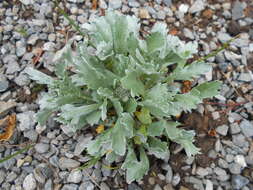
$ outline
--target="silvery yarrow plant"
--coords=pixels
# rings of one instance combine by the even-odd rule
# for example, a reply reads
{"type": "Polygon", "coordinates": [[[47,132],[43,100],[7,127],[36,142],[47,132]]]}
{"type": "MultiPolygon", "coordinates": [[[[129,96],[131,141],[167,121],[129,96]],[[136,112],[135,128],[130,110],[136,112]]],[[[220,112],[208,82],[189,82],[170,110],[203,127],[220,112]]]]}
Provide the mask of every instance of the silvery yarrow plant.
{"type": "Polygon", "coordinates": [[[169,140],[181,145],[188,156],[199,154],[199,149],[194,146],[194,131],[185,130],[177,127],[181,124],[173,120],[173,116],[178,116],[181,112],[193,110],[205,98],[209,98],[217,95],[220,83],[216,81],[203,83],[194,87],[187,93],[182,94],[180,90],[180,81],[187,80],[192,80],[209,71],[211,66],[203,62],[195,62],[187,64],[187,59],[191,58],[193,53],[197,53],[197,45],[191,42],[187,43],[182,42],[175,36],[169,35],[165,23],[156,23],[150,33],[142,39],[139,34],[140,26],[137,18],[132,16],[126,16],[113,12],[109,12],[104,16],[98,18],[93,22],[84,26],[90,39],[79,43],[74,54],[69,47],[62,55],[60,60],[55,67],[55,78],[31,68],[27,72],[34,81],[48,86],[48,90],[39,102],[41,111],[37,114],[37,120],[41,125],[45,125],[47,118],[56,112],[55,119],[59,122],[69,126],[75,131],[82,128],[104,126],[104,130],[90,141],[85,148],[88,154],[94,158],[104,157],[109,163],[113,163],[121,157],[125,158],[121,168],[125,170],[128,183],[142,178],[149,171],[149,162],[147,154],[151,154],[163,160],[168,154],[169,140]],[[174,69],[168,69],[172,64],[174,69]]]}

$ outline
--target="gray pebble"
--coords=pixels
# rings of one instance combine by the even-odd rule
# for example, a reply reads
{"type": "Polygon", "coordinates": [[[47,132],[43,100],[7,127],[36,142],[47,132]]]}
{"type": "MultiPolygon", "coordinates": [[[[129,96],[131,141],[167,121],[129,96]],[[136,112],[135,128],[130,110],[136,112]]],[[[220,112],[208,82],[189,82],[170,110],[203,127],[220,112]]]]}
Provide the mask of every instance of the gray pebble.
{"type": "Polygon", "coordinates": [[[60,189],[63,190],[78,190],[78,185],[74,184],[66,184],[60,189]]]}
{"type": "Polygon", "coordinates": [[[240,124],[240,128],[241,128],[243,134],[247,137],[252,137],[253,135],[253,123],[251,123],[251,122],[247,120],[243,120],[240,124]]]}
{"type": "Polygon", "coordinates": [[[228,128],[230,128],[226,125],[220,125],[222,126],[218,126],[216,129],[217,133],[223,136],[226,136],[228,131],[228,128]]]}
{"type": "Polygon", "coordinates": [[[68,177],[67,180],[68,183],[80,183],[82,179],[82,174],[80,170],[75,170],[71,171],[71,172],[68,177]]]}
{"type": "Polygon", "coordinates": [[[204,10],[205,6],[205,4],[203,0],[196,0],[192,5],[189,10],[190,13],[197,13],[203,10],[204,10]]]}
{"type": "Polygon", "coordinates": [[[83,0],[68,0],[69,2],[74,3],[83,3],[85,1],[83,0]]]}
{"type": "Polygon", "coordinates": [[[193,33],[190,29],[186,28],[183,29],[184,36],[190,39],[194,40],[195,38],[193,33]]]}
{"type": "Polygon", "coordinates": [[[172,181],[173,173],[172,169],[170,165],[168,165],[167,170],[166,176],[164,177],[166,177],[166,181],[167,183],[171,183],[172,181]]]}
{"type": "Polygon", "coordinates": [[[88,181],[81,183],[80,188],[79,186],[79,190],[94,190],[95,188],[95,187],[92,182],[88,181]]]}
{"type": "Polygon", "coordinates": [[[122,1],[120,0],[109,0],[109,8],[116,9],[120,9],[122,5],[122,1]]]}
{"type": "Polygon", "coordinates": [[[231,181],[232,185],[235,190],[239,190],[243,188],[243,187],[249,183],[249,180],[247,178],[240,175],[233,175],[231,181]]]}
{"type": "Polygon", "coordinates": [[[219,177],[217,179],[220,181],[227,181],[229,178],[229,176],[228,176],[226,171],[225,170],[218,167],[217,167],[215,168],[214,169],[214,173],[219,177]]]}
{"type": "Polygon", "coordinates": [[[76,168],[79,166],[80,166],[80,162],[77,161],[69,158],[61,157],[59,160],[59,167],[63,169],[67,169],[76,168]]]}
{"type": "Polygon", "coordinates": [[[241,130],[238,124],[236,123],[232,123],[230,126],[230,132],[232,135],[235,134],[240,133],[241,130]]]}
{"type": "Polygon", "coordinates": [[[209,171],[208,173],[208,169],[200,167],[199,166],[196,170],[196,174],[203,178],[203,177],[208,175],[209,171]]]}
{"type": "Polygon", "coordinates": [[[19,125],[18,126],[21,131],[30,130],[28,129],[33,129],[36,122],[35,116],[35,112],[31,111],[27,111],[19,114],[17,114],[17,120],[19,121],[19,125]]]}
{"type": "Polygon", "coordinates": [[[16,44],[16,55],[19,57],[23,56],[26,52],[26,45],[21,41],[17,41],[16,44]]]}
{"type": "Polygon", "coordinates": [[[223,32],[219,32],[217,33],[217,37],[222,43],[226,42],[231,39],[231,36],[228,34],[223,32]]]}
{"type": "Polygon", "coordinates": [[[105,183],[103,181],[100,185],[101,190],[110,190],[109,186],[105,183]]]}
{"type": "Polygon", "coordinates": [[[2,170],[0,170],[0,184],[4,182],[2,181],[4,181],[6,176],[6,172],[2,170]]]}
{"type": "Polygon", "coordinates": [[[28,175],[27,175],[24,180],[23,183],[23,188],[26,190],[32,190],[36,189],[36,181],[32,173],[28,175]]]}
{"type": "Polygon", "coordinates": [[[235,134],[237,135],[232,135],[232,140],[234,144],[240,147],[244,147],[245,146],[247,142],[244,135],[240,134],[235,134]]]}
{"type": "Polygon", "coordinates": [[[48,179],[45,184],[44,186],[44,190],[53,190],[53,183],[51,179],[48,179]]]}
{"type": "Polygon", "coordinates": [[[224,159],[220,158],[218,161],[219,168],[220,167],[225,169],[228,168],[228,164],[224,159]]]}
{"type": "Polygon", "coordinates": [[[163,189],[159,186],[161,185],[156,184],[154,188],[154,190],[161,190],[163,189]]]}
{"type": "Polygon", "coordinates": [[[242,169],[242,166],[238,165],[240,164],[235,163],[231,163],[230,165],[229,163],[228,169],[229,167],[229,171],[233,174],[240,174],[242,169]]]}
{"type": "Polygon", "coordinates": [[[139,186],[134,183],[132,183],[128,185],[128,190],[142,190],[139,186]]]}
{"type": "Polygon", "coordinates": [[[253,81],[253,79],[250,73],[241,73],[239,76],[238,80],[241,81],[245,82],[249,82],[253,81]]]}
{"type": "Polygon", "coordinates": [[[241,2],[237,0],[234,4],[233,8],[232,9],[232,18],[233,20],[237,20],[244,17],[243,9],[244,11],[244,9],[241,2]]]}
{"type": "Polygon", "coordinates": [[[9,82],[7,80],[4,76],[5,75],[1,75],[0,73],[0,92],[3,92],[7,90],[9,86],[9,82]]]}
{"type": "Polygon", "coordinates": [[[27,44],[34,45],[35,45],[38,39],[39,39],[38,34],[33,34],[28,38],[27,43],[27,44]]]}

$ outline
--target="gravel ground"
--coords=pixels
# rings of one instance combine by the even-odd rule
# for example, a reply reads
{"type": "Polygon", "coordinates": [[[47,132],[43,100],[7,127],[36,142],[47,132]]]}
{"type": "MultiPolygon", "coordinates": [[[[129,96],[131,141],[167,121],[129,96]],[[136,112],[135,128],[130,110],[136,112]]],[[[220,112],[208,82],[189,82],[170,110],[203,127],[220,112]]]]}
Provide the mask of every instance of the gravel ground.
{"type": "Polygon", "coordinates": [[[202,77],[198,81],[218,79],[223,82],[221,94],[213,100],[207,101],[199,106],[198,110],[186,117],[193,116],[193,122],[190,126],[197,131],[197,143],[202,149],[203,154],[194,158],[186,158],[181,148],[173,144],[171,150],[171,155],[165,160],[155,160],[149,174],[141,181],[127,185],[124,179],[124,173],[120,170],[110,170],[103,167],[101,163],[97,163],[94,167],[81,171],[73,170],[88,159],[82,154],[83,145],[91,139],[90,135],[81,131],[74,135],[67,126],[59,126],[51,117],[46,126],[40,126],[35,122],[34,117],[38,109],[37,102],[40,97],[39,88],[23,73],[28,66],[32,65],[49,74],[54,70],[52,60],[55,52],[64,46],[67,40],[75,35],[77,41],[82,40],[81,36],[69,26],[67,20],[57,13],[53,3],[49,0],[0,0],[0,118],[12,113],[17,113],[17,125],[13,137],[7,142],[0,144],[0,158],[7,156],[17,151],[19,147],[7,145],[21,144],[28,141],[36,143],[35,147],[0,165],[0,190],[33,190],[37,189],[50,190],[88,190],[99,189],[108,190],[112,189],[147,190],[196,190],[253,190],[253,184],[253,101],[253,74],[253,2],[249,0],[236,1],[224,0],[157,0],[153,1],[119,0],[97,0],[98,5],[87,0],[67,0],[62,3],[69,15],[81,25],[103,14],[106,9],[116,9],[125,14],[137,15],[141,19],[143,32],[148,31],[154,22],[162,21],[168,24],[170,34],[177,35],[185,41],[197,41],[199,45],[199,56],[204,56],[216,49],[222,43],[240,33],[240,37],[234,41],[229,49],[208,60],[213,66],[213,71],[202,77]]]}

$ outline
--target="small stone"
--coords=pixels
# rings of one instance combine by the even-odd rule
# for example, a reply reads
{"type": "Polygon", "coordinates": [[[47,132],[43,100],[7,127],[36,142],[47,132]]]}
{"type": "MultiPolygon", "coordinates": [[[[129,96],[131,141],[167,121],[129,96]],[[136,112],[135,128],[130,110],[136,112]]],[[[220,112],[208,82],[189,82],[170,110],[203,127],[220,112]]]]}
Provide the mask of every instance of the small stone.
{"type": "Polygon", "coordinates": [[[188,12],[189,6],[188,4],[180,4],[179,9],[180,12],[184,13],[184,14],[188,12]]]}
{"type": "Polygon", "coordinates": [[[4,76],[5,75],[1,75],[0,73],[0,91],[1,93],[7,90],[9,86],[9,82],[7,80],[4,76]]]}
{"type": "Polygon", "coordinates": [[[229,163],[230,163],[234,160],[234,156],[231,154],[227,154],[225,157],[226,161],[229,163]]]}
{"type": "Polygon", "coordinates": [[[214,111],[216,112],[212,112],[212,116],[214,120],[216,120],[220,118],[220,115],[218,111],[214,111]]]}
{"type": "Polygon", "coordinates": [[[233,175],[232,178],[231,182],[233,187],[235,190],[239,190],[241,189],[249,183],[249,181],[246,177],[239,175],[233,175]]]}
{"type": "Polygon", "coordinates": [[[226,136],[229,128],[227,125],[220,125],[222,126],[218,126],[216,129],[216,132],[221,135],[224,136],[226,136]]]}
{"type": "Polygon", "coordinates": [[[228,164],[224,159],[220,158],[218,161],[219,168],[220,167],[225,169],[228,168],[228,164]]]}
{"type": "Polygon", "coordinates": [[[167,6],[171,6],[172,4],[172,0],[163,0],[164,4],[167,6]]]}
{"type": "Polygon", "coordinates": [[[46,181],[46,179],[51,178],[53,176],[53,172],[51,168],[47,165],[42,163],[43,164],[38,165],[34,170],[33,173],[35,178],[39,183],[44,184],[46,181]]]}
{"type": "Polygon", "coordinates": [[[252,137],[253,135],[253,123],[249,122],[248,120],[244,120],[240,123],[240,127],[241,129],[243,134],[247,137],[252,137]]]}
{"type": "Polygon", "coordinates": [[[191,7],[190,6],[189,12],[193,14],[196,13],[200,12],[200,11],[204,10],[205,6],[204,1],[202,0],[196,0],[191,7]]]}
{"type": "Polygon", "coordinates": [[[203,177],[208,175],[209,172],[208,171],[206,168],[198,167],[196,170],[196,174],[202,177],[203,179],[203,177]]]}
{"type": "Polygon", "coordinates": [[[0,101],[0,117],[2,117],[6,115],[10,110],[16,106],[16,102],[10,101],[8,102],[0,101]]]}
{"type": "Polygon", "coordinates": [[[128,3],[129,6],[132,7],[139,7],[140,6],[139,2],[138,2],[134,0],[129,0],[128,3]]]}
{"type": "Polygon", "coordinates": [[[171,185],[176,186],[180,183],[181,179],[180,175],[177,173],[173,176],[172,183],[173,184],[171,185]]]}
{"type": "Polygon", "coordinates": [[[159,186],[161,185],[156,184],[154,188],[154,190],[161,190],[163,189],[159,186]]]}
{"type": "Polygon", "coordinates": [[[218,167],[214,168],[214,173],[219,177],[217,179],[221,181],[225,181],[229,179],[229,177],[224,169],[222,169],[218,167]]]}
{"type": "Polygon", "coordinates": [[[59,166],[63,169],[71,169],[76,168],[80,166],[80,162],[79,162],[75,160],[63,157],[62,156],[59,160],[59,166]]]}
{"type": "Polygon", "coordinates": [[[253,81],[253,76],[249,73],[241,73],[239,76],[238,80],[240,81],[249,82],[253,81]]]}
{"type": "Polygon", "coordinates": [[[238,124],[236,123],[232,123],[230,126],[230,132],[232,135],[240,133],[241,130],[238,124]]]}
{"type": "Polygon", "coordinates": [[[75,170],[71,171],[71,172],[68,177],[67,180],[68,183],[80,183],[82,179],[82,174],[80,170],[75,170]]]}
{"type": "Polygon", "coordinates": [[[52,33],[48,35],[48,40],[52,42],[54,42],[56,39],[56,35],[53,33],[52,33]]]}
{"type": "Polygon", "coordinates": [[[45,44],[44,42],[43,49],[45,51],[54,51],[55,49],[55,43],[51,42],[46,42],[45,44]]]}
{"type": "Polygon", "coordinates": [[[150,177],[149,176],[148,181],[150,185],[154,185],[155,183],[155,178],[154,177],[150,177]]]}
{"type": "Polygon", "coordinates": [[[233,174],[240,174],[242,169],[242,168],[239,164],[235,163],[231,163],[230,165],[229,163],[228,169],[229,167],[229,171],[233,174]]]}
{"type": "Polygon", "coordinates": [[[116,9],[120,9],[122,5],[122,0],[109,0],[109,8],[116,9]]]}
{"type": "Polygon", "coordinates": [[[218,32],[217,34],[217,38],[223,43],[224,43],[231,39],[231,36],[229,34],[222,32],[218,32]]]}
{"type": "Polygon", "coordinates": [[[105,183],[103,181],[100,185],[101,190],[110,190],[109,186],[105,183]]]}
{"type": "Polygon", "coordinates": [[[63,133],[70,137],[74,135],[74,132],[70,126],[66,125],[61,125],[60,128],[62,129],[63,133]]]}
{"type": "Polygon", "coordinates": [[[236,155],[234,158],[235,163],[239,164],[240,166],[244,168],[245,167],[247,166],[245,159],[246,158],[242,155],[236,155]]]}
{"type": "Polygon", "coordinates": [[[150,18],[149,11],[148,13],[147,9],[143,8],[140,8],[139,11],[139,17],[142,19],[149,19],[150,18]]]}
{"type": "Polygon", "coordinates": [[[208,180],[206,180],[206,186],[205,190],[213,190],[213,185],[212,181],[208,180]]]}
{"type": "Polygon", "coordinates": [[[20,0],[21,3],[25,5],[30,5],[34,4],[34,0],[20,0]]]}
{"type": "Polygon", "coordinates": [[[45,184],[44,186],[44,190],[53,190],[53,183],[51,179],[48,179],[45,184]]]}
{"type": "Polygon", "coordinates": [[[79,190],[94,190],[95,188],[95,187],[92,182],[88,181],[86,181],[82,183],[81,184],[79,188],[79,190]]]}
{"type": "Polygon", "coordinates": [[[35,45],[37,41],[39,38],[37,34],[33,34],[28,38],[27,43],[27,44],[34,45],[35,45]]]}
{"type": "Polygon", "coordinates": [[[69,2],[74,3],[83,3],[85,1],[83,0],[68,0],[69,2]]]}
{"type": "Polygon", "coordinates": [[[183,186],[180,186],[179,190],[189,190],[189,189],[183,186]]]}
{"type": "MultiPolygon", "coordinates": [[[[77,185],[75,184],[66,184],[60,189],[63,190],[77,190],[81,188],[77,185]],[[78,187],[79,187],[79,188],[78,189],[78,187]]],[[[86,188],[82,188],[85,190],[89,190],[87,188],[85,189],[86,188]]]]}
{"type": "Polygon", "coordinates": [[[234,4],[232,10],[232,18],[233,20],[237,20],[244,17],[244,9],[241,2],[237,0],[234,4]]]}
{"type": "Polygon", "coordinates": [[[41,143],[37,143],[39,144],[36,144],[34,148],[35,148],[36,152],[37,152],[42,154],[47,152],[49,148],[49,144],[41,143]]]}
{"type": "Polygon", "coordinates": [[[18,126],[21,131],[23,131],[33,129],[36,122],[35,116],[35,112],[31,111],[27,111],[19,114],[17,114],[17,120],[19,121],[19,125],[18,126]]]}
{"type": "Polygon", "coordinates": [[[35,190],[36,188],[36,181],[32,173],[28,175],[27,175],[24,180],[23,183],[23,188],[26,190],[35,190]]]}
{"type": "Polygon", "coordinates": [[[195,39],[193,34],[192,31],[187,28],[184,28],[183,30],[184,36],[190,39],[194,40],[195,39]]]}
{"type": "Polygon", "coordinates": [[[26,52],[26,47],[24,43],[20,41],[17,41],[16,44],[16,55],[19,57],[23,56],[26,52]]]}
{"type": "Polygon", "coordinates": [[[232,135],[232,140],[234,144],[240,147],[244,147],[246,143],[246,140],[244,135],[240,134],[235,134],[237,135],[232,135]]]}
{"type": "Polygon", "coordinates": [[[173,172],[171,166],[168,165],[168,167],[166,175],[166,181],[167,183],[171,183],[172,182],[173,172]]]}
{"type": "Polygon", "coordinates": [[[8,62],[7,66],[6,64],[6,68],[7,68],[5,73],[8,74],[13,74],[19,71],[20,71],[20,67],[18,63],[17,62],[13,60],[13,62],[8,62]]]}

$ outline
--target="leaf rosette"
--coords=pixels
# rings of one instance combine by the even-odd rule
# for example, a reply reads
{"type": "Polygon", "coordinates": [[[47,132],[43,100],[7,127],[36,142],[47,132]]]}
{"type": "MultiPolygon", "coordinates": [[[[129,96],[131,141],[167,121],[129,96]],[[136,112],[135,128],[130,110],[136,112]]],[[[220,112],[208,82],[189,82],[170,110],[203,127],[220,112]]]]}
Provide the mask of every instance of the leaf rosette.
{"type": "Polygon", "coordinates": [[[84,25],[90,39],[78,44],[75,54],[71,51],[70,47],[64,49],[60,56],[60,61],[56,64],[55,71],[56,77],[52,77],[31,68],[27,72],[33,80],[48,86],[48,90],[39,101],[40,111],[37,115],[38,122],[43,126],[51,114],[56,113],[55,119],[59,122],[70,126],[75,131],[82,128],[103,125],[105,129],[93,139],[86,147],[87,153],[93,157],[104,157],[109,163],[113,163],[124,155],[125,159],[121,168],[126,170],[126,177],[128,183],[142,178],[149,170],[149,162],[147,153],[163,159],[168,155],[168,139],[181,145],[189,156],[199,153],[199,149],[193,145],[195,132],[177,128],[181,124],[172,120],[172,116],[176,116],[182,112],[194,109],[205,98],[209,98],[218,94],[220,82],[216,81],[203,83],[194,87],[188,92],[183,94],[180,92],[179,81],[192,80],[209,71],[212,66],[203,62],[195,62],[187,65],[187,60],[192,57],[192,54],[197,53],[197,45],[191,42],[187,43],[181,42],[177,36],[168,35],[166,24],[156,23],[150,33],[142,40],[139,35],[140,25],[137,18],[132,16],[125,16],[115,12],[107,12],[106,16],[97,18],[94,22],[84,25]],[[168,68],[173,64],[173,70],[168,68]],[[72,68],[71,73],[68,68],[72,68]]]}

